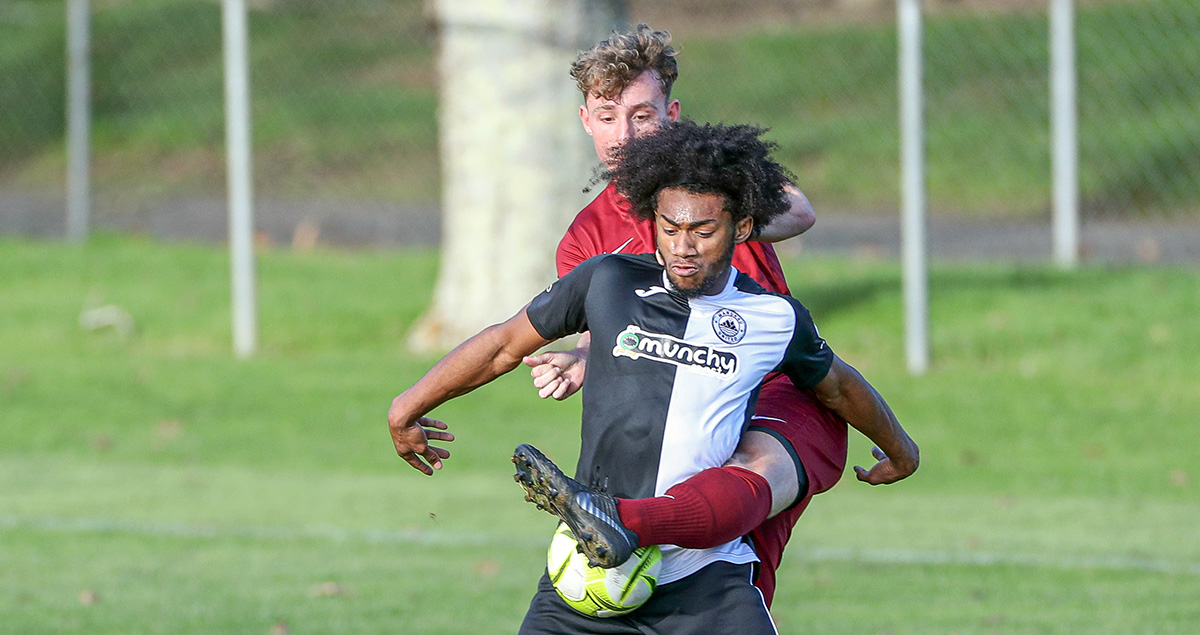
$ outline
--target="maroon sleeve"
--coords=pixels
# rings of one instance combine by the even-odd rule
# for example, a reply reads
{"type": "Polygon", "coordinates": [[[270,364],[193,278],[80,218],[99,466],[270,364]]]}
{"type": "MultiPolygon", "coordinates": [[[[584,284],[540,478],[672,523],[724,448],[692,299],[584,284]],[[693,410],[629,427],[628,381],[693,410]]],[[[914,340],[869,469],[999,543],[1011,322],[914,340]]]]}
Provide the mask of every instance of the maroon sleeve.
{"type": "Polygon", "coordinates": [[[565,276],[581,263],[597,253],[593,242],[582,229],[580,221],[582,213],[569,228],[556,249],[556,264],[557,274],[560,279],[565,276]]]}

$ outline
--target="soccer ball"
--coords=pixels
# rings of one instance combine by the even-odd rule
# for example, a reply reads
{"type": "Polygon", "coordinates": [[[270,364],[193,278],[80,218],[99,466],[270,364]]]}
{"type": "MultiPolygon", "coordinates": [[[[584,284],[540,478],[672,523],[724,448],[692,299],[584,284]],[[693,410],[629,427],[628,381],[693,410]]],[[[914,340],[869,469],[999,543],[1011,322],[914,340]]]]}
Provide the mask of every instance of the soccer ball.
{"type": "Polygon", "coordinates": [[[548,573],[557,593],[569,606],[583,614],[603,618],[626,614],[639,607],[650,598],[656,586],[662,558],[660,548],[655,545],[636,549],[628,560],[619,566],[607,569],[590,567],[586,556],[577,550],[577,543],[569,527],[561,522],[553,537],[547,556],[548,573]]]}

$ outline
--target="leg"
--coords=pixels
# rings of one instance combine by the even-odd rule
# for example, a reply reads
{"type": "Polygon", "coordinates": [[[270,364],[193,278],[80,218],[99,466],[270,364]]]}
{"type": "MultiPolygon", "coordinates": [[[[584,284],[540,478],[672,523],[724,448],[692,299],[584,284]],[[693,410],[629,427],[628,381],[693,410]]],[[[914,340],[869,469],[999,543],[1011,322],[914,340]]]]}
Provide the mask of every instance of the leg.
{"type": "Polygon", "coordinates": [[[666,497],[632,500],[618,499],[618,511],[622,521],[639,536],[640,544],[673,544],[693,548],[713,547],[745,534],[763,521],[797,505],[809,495],[827,490],[839,479],[845,463],[846,424],[818,402],[811,393],[797,390],[786,377],[776,375],[768,379],[761,390],[755,414],[734,455],[726,465],[718,470],[706,470],[669,490],[666,497]],[[738,508],[730,509],[728,501],[738,501],[738,508]]]}
{"type": "Polygon", "coordinates": [[[638,545],[638,537],[621,524],[617,514],[616,499],[584,485],[565,475],[550,459],[530,445],[522,444],[516,448],[512,460],[518,469],[514,479],[526,489],[526,500],[559,517],[568,525],[579,544],[580,551],[589,557],[589,565],[608,568],[618,566],[627,560],[638,545]]]}
{"type": "Polygon", "coordinates": [[[762,562],[758,582],[769,603],[773,596],[775,574],[793,527],[813,495],[826,491],[836,483],[845,468],[847,433],[846,423],[818,402],[813,393],[796,389],[786,377],[774,376],[763,385],[750,427],[730,462],[724,467],[703,472],[670,489],[667,497],[618,501],[619,519],[639,536],[639,544],[675,544],[692,548],[709,548],[748,533],[762,562]]]}
{"type": "Polygon", "coordinates": [[[710,548],[745,535],[769,517],[786,512],[786,517],[764,536],[751,535],[771,581],[792,527],[812,495],[828,490],[839,479],[846,460],[846,423],[819,403],[811,393],[797,390],[785,376],[771,376],[762,388],[752,424],[730,463],[721,468],[706,470],[668,490],[666,496],[644,499],[614,499],[597,493],[565,476],[542,455],[546,468],[526,470],[531,474],[523,477],[519,462],[517,479],[531,493],[528,498],[566,521],[578,537],[582,531],[601,535],[605,553],[596,555],[594,546],[583,540],[584,551],[603,566],[617,566],[629,555],[612,556],[612,545],[619,545],[622,540],[602,538],[607,533],[636,536],[636,546],[672,544],[688,548],[710,548]],[[586,489],[588,499],[594,501],[592,512],[574,503],[573,493],[586,489]],[[549,475],[552,485],[536,485],[543,473],[549,475]],[[607,505],[615,500],[615,514],[607,505]],[[760,550],[765,547],[771,551],[765,555],[760,550]]]}
{"type": "MultiPolygon", "coordinates": [[[[668,489],[663,496],[644,499],[617,499],[617,511],[622,522],[639,537],[639,547],[654,544],[673,544],[681,547],[699,549],[714,547],[739,538],[764,521],[769,515],[773,491],[761,471],[727,464],[725,467],[707,469],[668,489]]],[[[767,443],[775,442],[767,436],[767,443]]]]}

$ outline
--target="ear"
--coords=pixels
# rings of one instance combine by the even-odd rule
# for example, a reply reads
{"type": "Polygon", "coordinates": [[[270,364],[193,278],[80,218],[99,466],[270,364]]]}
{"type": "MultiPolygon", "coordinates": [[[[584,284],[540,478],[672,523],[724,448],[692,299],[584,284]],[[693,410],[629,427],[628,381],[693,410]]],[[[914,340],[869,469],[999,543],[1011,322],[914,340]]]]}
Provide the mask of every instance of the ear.
{"type": "Polygon", "coordinates": [[[579,111],[579,117],[584,128],[586,133],[590,136],[593,134],[589,122],[588,114],[586,104],[580,106],[579,111]]]}
{"type": "Polygon", "coordinates": [[[752,217],[748,216],[743,218],[735,224],[735,244],[739,244],[747,241],[750,237],[754,226],[754,222],[752,217]]]}
{"type": "Polygon", "coordinates": [[[681,112],[681,105],[678,99],[672,101],[668,104],[667,113],[667,117],[669,121],[676,122],[679,120],[681,112]]]}

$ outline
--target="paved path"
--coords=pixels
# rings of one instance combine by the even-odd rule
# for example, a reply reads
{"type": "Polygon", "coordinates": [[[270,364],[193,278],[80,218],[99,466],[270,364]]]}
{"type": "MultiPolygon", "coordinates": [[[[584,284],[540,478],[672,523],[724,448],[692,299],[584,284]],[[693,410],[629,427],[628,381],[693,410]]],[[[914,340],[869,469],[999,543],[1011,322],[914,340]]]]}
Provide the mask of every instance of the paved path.
{"type": "MultiPolygon", "coordinates": [[[[437,207],[388,204],[376,202],[315,200],[299,201],[257,200],[256,215],[261,239],[282,245],[319,243],[352,246],[420,246],[437,244],[440,234],[437,207]]],[[[1115,219],[1088,219],[1081,228],[1082,260],[1097,263],[1200,263],[1200,220],[1134,221],[1115,219]]],[[[1049,261],[1053,250],[1049,221],[976,220],[938,217],[930,220],[929,251],[933,259],[947,261],[1049,261]]],[[[94,228],[107,232],[135,232],[166,240],[222,241],[226,239],[226,205],[223,199],[194,198],[177,200],[161,207],[115,212],[101,208],[95,212],[94,228]]],[[[778,245],[784,255],[806,253],[847,253],[896,259],[900,252],[899,216],[865,216],[829,213],[820,215],[817,226],[801,238],[778,245]]],[[[0,234],[45,237],[62,236],[65,227],[62,199],[0,191],[0,234]]]]}

